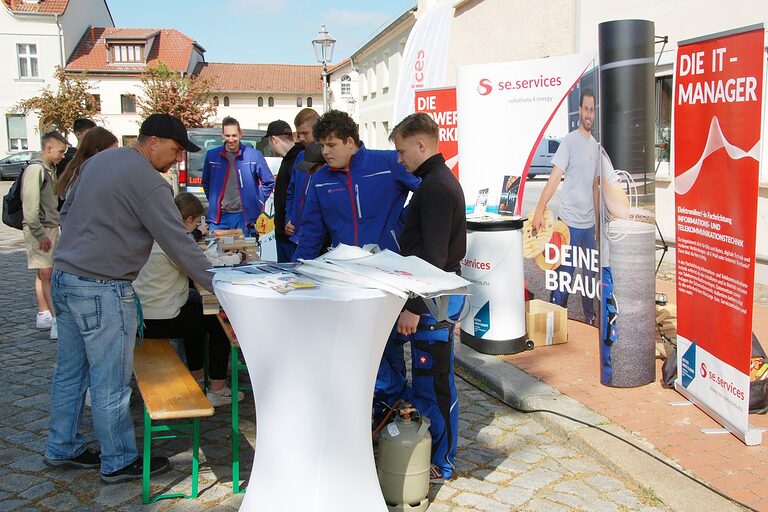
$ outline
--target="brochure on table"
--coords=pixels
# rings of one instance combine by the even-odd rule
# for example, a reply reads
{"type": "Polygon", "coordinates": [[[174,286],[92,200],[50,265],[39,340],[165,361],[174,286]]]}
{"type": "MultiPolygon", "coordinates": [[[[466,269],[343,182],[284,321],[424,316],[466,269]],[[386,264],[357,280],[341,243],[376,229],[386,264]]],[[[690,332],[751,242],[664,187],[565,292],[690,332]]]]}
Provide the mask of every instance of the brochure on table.
{"type": "Polygon", "coordinates": [[[402,298],[421,296],[430,310],[438,319],[445,319],[448,299],[452,295],[466,295],[469,282],[454,273],[445,272],[415,256],[405,257],[388,250],[378,252],[378,247],[361,248],[342,244],[314,260],[304,260],[299,264],[279,264],[266,262],[232,268],[218,268],[209,270],[216,273],[216,280],[228,282],[237,285],[247,285],[268,288],[281,293],[287,293],[294,290],[311,288],[327,284],[379,289],[402,298]]]}

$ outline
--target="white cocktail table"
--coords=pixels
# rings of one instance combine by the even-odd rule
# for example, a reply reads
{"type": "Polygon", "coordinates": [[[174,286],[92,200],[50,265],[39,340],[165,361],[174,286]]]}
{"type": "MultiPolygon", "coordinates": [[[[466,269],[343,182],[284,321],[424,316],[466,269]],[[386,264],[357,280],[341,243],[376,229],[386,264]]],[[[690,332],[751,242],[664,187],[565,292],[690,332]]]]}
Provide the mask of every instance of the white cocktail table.
{"type": "Polygon", "coordinates": [[[293,291],[284,295],[269,289],[214,280],[215,292],[235,331],[248,367],[255,403],[257,422],[254,460],[241,511],[387,512],[378,482],[371,441],[371,405],[376,374],[387,338],[405,301],[398,297],[378,290],[344,286],[322,285],[315,289],[293,291]]]}

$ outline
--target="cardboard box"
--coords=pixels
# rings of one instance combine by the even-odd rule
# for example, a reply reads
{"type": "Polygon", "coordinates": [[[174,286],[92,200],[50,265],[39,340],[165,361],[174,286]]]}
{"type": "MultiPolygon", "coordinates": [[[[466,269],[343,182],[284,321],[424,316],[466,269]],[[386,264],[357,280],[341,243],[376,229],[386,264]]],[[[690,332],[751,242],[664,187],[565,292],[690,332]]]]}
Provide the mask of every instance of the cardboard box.
{"type": "Polygon", "coordinates": [[[531,300],[526,303],[526,318],[527,336],[533,341],[535,346],[543,346],[563,343],[567,342],[567,309],[557,305],[540,300],[531,300]]]}

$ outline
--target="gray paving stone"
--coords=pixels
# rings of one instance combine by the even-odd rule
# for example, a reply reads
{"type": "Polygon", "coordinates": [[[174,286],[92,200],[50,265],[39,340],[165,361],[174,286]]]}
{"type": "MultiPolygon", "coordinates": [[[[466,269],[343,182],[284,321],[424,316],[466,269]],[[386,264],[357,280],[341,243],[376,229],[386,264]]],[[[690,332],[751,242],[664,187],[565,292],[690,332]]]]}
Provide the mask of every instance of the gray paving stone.
{"type": "Polygon", "coordinates": [[[40,504],[46,507],[56,510],[80,510],[83,504],[72,494],[65,492],[60,492],[53,496],[49,497],[41,501],[40,504]]]}
{"type": "Polygon", "coordinates": [[[544,491],[539,495],[543,498],[556,503],[567,506],[571,508],[589,510],[590,506],[590,500],[585,497],[554,491],[544,491]]]}
{"type": "Polygon", "coordinates": [[[598,473],[602,471],[602,469],[597,463],[590,459],[582,458],[578,458],[574,459],[562,459],[558,462],[571,473],[598,473]]]}
{"type": "Polygon", "coordinates": [[[534,447],[529,446],[525,446],[509,454],[509,457],[531,464],[539,462],[542,458],[542,453],[534,447]]]}
{"type": "Polygon", "coordinates": [[[570,510],[568,507],[551,502],[543,499],[535,498],[528,502],[526,506],[526,512],[569,512],[570,510]]]}
{"type": "Polygon", "coordinates": [[[0,512],[4,512],[17,511],[21,507],[28,503],[26,500],[12,499],[9,500],[3,500],[0,504],[0,512]]]}
{"type": "Polygon", "coordinates": [[[16,471],[33,473],[45,470],[47,466],[43,462],[43,456],[40,454],[31,454],[25,457],[17,459],[13,463],[9,465],[9,468],[16,471]]]}
{"type": "Polygon", "coordinates": [[[486,469],[482,469],[475,471],[471,476],[480,480],[496,484],[501,484],[510,480],[512,477],[508,474],[499,470],[493,471],[486,469]]]}
{"type": "Polygon", "coordinates": [[[513,486],[511,486],[499,490],[495,493],[494,497],[503,503],[517,507],[521,506],[533,496],[533,491],[531,490],[513,486]]]}
{"type": "Polygon", "coordinates": [[[540,489],[559,479],[561,475],[546,469],[534,469],[519,476],[513,479],[510,483],[516,486],[534,490],[540,489]]]}
{"type": "Polygon", "coordinates": [[[56,490],[56,486],[50,481],[46,481],[38,485],[33,486],[18,495],[28,500],[33,500],[39,498],[52,492],[56,490]]]}
{"type": "Polygon", "coordinates": [[[594,487],[600,491],[618,491],[624,489],[624,485],[620,482],[614,478],[603,475],[595,475],[585,479],[586,483],[594,487]]]}
{"type": "Polygon", "coordinates": [[[531,466],[528,464],[509,458],[504,458],[502,459],[497,459],[491,464],[495,467],[500,470],[515,474],[522,473],[529,470],[531,466]]]}
{"type": "Polygon", "coordinates": [[[623,512],[622,508],[617,507],[617,505],[613,503],[603,500],[597,500],[590,503],[590,512],[623,512]]]}
{"type": "Polygon", "coordinates": [[[498,490],[498,485],[473,478],[460,477],[450,482],[451,486],[459,490],[472,492],[485,495],[490,494],[498,490]]]}
{"type": "Polygon", "coordinates": [[[498,502],[487,497],[467,492],[462,492],[456,496],[453,500],[454,503],[472,508],[478,510],[488,512],[508,512],[508,509],[506,505],[498,502]]]}
{"type": "Polygon", "coordinates": [[[429,495],[432,500],[437,501],[448,501],[459,491],[447,483],[443,485],[436,485],[431,487],[429,495]]]}
{"type": "Polygon", "coordinates": [[[597,494],[593,488],[580,481],[574,480],[568,480],[557,484],[554,488],[555,491],[563,493],[567,493],[588,498],[596,496],[597,494]]]}
{"type": "Polygon", "coordinates": [[[39,485],[43,483],[44,479],[38,476],[15,472],[7,474],[0,478],[0,489],[8,492],[15,493],[21,492],[34,485],[39,485]]]}
{"type": "Polygon", "coordinates": [[[608,496],[614,501],[619,504],[632,509],[636,509],[640,508],[641,504],[639,500],[635,494],[626,489],[622,489],[615,492],[611,492],[608,496]]]}

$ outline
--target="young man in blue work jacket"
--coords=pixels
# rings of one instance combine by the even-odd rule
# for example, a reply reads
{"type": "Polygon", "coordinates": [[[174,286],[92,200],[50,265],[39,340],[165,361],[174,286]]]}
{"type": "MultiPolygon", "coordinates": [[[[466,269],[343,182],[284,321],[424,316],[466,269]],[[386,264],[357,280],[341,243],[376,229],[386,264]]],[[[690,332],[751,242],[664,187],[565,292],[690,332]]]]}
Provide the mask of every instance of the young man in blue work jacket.
{"type": "MultiPolygon", "coordinates": [[[[416,256],[447,272],[460,273],[460,262],[466,253],[466,212],[464,194],[458,181],[446,165],[442,154],[438,152],[438,126],[430,116],[422,112],[409,115],[394,128],[389,139],[394,142],[400,160],[409,172],[423,180],[410,202],[404,228],[399,239],[403,256],[416,256]]],[[[431,315],[423,299],[415,298],[407,301],[397,321],[395,337],[401,342],[411,341],[412,385],[404,394],[403,398],[412,402],[422,415],[429,418],[432,441],[432,465],[430,471],[430,481],[437,482],[452,478],[455,472],[454,464],[458,439],[458,395],[454,380],[454,363],[453,340],[454,327],[464,302],[463,296],[451,296],[448,308],[448,319],[439,321],[431,315]]]]}
{"type": "MultiPolygon", "coordinates": [[[[320,117],[313,129],[314,138],[321,146],[322,154],[327,164],[313,174],[302,211],[298,242],[293,261],[316,258],[320,253],[326,234],[330,234],[332,245],[342,244],[358,246],[377,244],[382,250],[387,249],[400,253],[398,239],[402,226],[402,217],[408,193],[417,189],[421,180],[408,172],[399,162],[396,151],[368,150],[360,141],[357,125],[347,113],[332,109],[320,117]]],[[[402,346],[388,341],[378,372],[374,394],[374,406],[391,405],[401,396],[407,384],[402,346]]]]}
{"type": "Polygon", "coordinates": [[[202,183],[204,191],[209,203],[207,218],[209,229],[242,229],[245,235],[255,235],[255,222],[264,209],[265,202],[274,188],[274,178],[261,152],[250,146],[241,143],[242,132],[238,121],[230,116],[224,118],[222,125],[222,135],[225,145],[207,151],[203,168],[202,183]]]}

